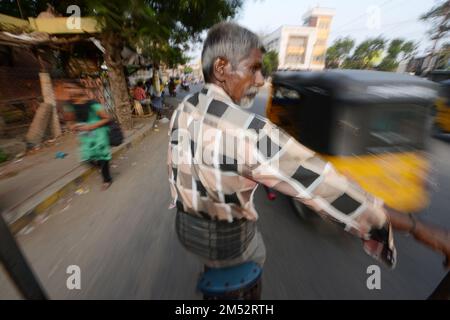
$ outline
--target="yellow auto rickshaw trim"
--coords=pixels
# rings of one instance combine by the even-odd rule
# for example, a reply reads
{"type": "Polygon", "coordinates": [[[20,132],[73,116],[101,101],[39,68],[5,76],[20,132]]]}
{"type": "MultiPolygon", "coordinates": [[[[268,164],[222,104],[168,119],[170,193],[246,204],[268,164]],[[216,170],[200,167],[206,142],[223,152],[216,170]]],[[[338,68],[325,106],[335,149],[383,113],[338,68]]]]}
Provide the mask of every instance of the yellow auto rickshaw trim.
{"type": "Polygon", "coordinates": [[[436,117],[435,119],[436,123],[441,130],[447,133],[450,133],[450,106],[446,104],[446,99],[442,98],[439,98],[436,102],[436,117]]]}
{"type": "Polygon", "coordinates": [[[428,191],[426,185],[429,168],[429,163],[425,155],[420,152],[409,152],[405,153],[390,153],[373,155],[351,156],[330,156],[322,155],[323,158],[333,164],[340,173],[354,180],[366,191],[384,200],[387,205],[401,212],[409,213],[421,211],[428,205],[429,201],[428,191]]]}

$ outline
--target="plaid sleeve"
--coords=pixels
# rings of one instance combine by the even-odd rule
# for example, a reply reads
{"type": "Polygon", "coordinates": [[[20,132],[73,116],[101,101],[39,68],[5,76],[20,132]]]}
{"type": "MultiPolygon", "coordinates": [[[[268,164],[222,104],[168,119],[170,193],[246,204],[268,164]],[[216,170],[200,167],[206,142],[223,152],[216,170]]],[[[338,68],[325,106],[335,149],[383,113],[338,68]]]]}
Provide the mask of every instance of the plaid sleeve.
{"type": "Polygon", "coordinates": [[[178,198],[178,194],[175,183],[178,169],[176,165],[177,162],[172,158],[176,156],[176,152],[174,155],[172,148],[178,144],[178,134],[177,134],[179,114],[180,114],[182,107],[182,103],[178,108],[174,110],[169,125],[168,135],[169,139],[168,147],[167,160],[167,165],[169,181],[170,191],[172,200],[170,206],[169,204],[169,209],[175,208],[178,198]]]}
{"type": "Polygon", "coordinates": [[[396,261],[396,251],[394,246],[391,228],[381,200],[367,193],[354,182],[339,174],[330,163],[323,160],[312,151],[299,143],[288,134],[265,119],[256,116],[247,128],[245,148],[250,155],[246,161],[246,165],[242,170],[243,174],[254,180],[300,201],[322,216],[338,223],[347,231],[361,238],[364,242],[364,248],[367,253],[394,268],[396,261]]]}

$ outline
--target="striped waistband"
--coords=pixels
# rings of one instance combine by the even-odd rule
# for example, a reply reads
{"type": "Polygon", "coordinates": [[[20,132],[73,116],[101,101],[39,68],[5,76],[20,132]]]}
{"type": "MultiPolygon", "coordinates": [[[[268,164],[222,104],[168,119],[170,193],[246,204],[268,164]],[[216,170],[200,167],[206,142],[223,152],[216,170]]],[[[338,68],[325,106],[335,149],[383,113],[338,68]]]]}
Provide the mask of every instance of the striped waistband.
{"type": "Polygon", "coordinates": [[[256,234],[256,222],[243,219],[231,222],[223,221],[210,220],[197,217],[179,210],[176,217],[176,230],[179,240],[188,250],[208,260],[224,260],[237,258],[246,250],[250,242],[256,234]]]}

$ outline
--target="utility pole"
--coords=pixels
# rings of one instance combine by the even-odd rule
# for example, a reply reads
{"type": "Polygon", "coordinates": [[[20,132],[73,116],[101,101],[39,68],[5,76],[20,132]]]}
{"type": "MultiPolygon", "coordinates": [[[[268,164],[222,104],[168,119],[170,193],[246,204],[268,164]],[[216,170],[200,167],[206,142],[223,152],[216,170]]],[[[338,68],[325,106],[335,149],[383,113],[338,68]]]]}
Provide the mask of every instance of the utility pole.
{"type": "Polygon", "coordinates": [[[17,1],[17,3],[22,20],[23,18],[24,20],[24,17],[23,12],[21,7],[20,2],[19,0],[15,0],[17,1]]]}
{"type": "Polygon", "coordinates": [[[7,273],[13,281],[18,290],[25,299],[38,300],[44,300],[48,298],[46,294],[32,270],[29,266],[24,256],[2,216],[0,212],[0,263],[4,266],[7,273]]]}

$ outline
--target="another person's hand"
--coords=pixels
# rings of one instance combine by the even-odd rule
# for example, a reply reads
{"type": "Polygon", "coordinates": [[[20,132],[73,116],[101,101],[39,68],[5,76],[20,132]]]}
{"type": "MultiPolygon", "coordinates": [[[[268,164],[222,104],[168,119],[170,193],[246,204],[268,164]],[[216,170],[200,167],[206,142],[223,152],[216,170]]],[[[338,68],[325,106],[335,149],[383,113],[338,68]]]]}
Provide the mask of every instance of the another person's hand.
{"type": "Polygon", "coordinates": [[[437,251],[439,251],[444,255],[445,259],[444,264],[446,268],[450,268],[450,230],[444,230],[440,228],[426,224],[422,222],[417,222],[416,228],[411,234],[419,241],[427,245],[437,251]]]}
{"type": "Polygon", "coordinates": [[[412,230],[413,226],[413,222],[411,218],[408,214],[400,212],[388,207],[385,207],[385,211],[391,223],[393,228],[399,231],[404,231],[409,232],[412,230]]]}
{"type": "Polygon", "coordinates": [[[74,131],[78,130],[77,129],[78,124],[74,123],[68,125],[69,130],[74,131]]]}
{"type": "Polygon", "coordinates": [[[444,255],[446,259],[444,263],[447,268],[450,268],[450,231],[441,228],[422,221],[417,220],[414,216],[398,212],[390,208],[386,208],[386,212],[388,216],[393,228],[402,231],[406,231],[413,235],[416,240],[426,245],[432,249],[440,252],[444,255]]]}

